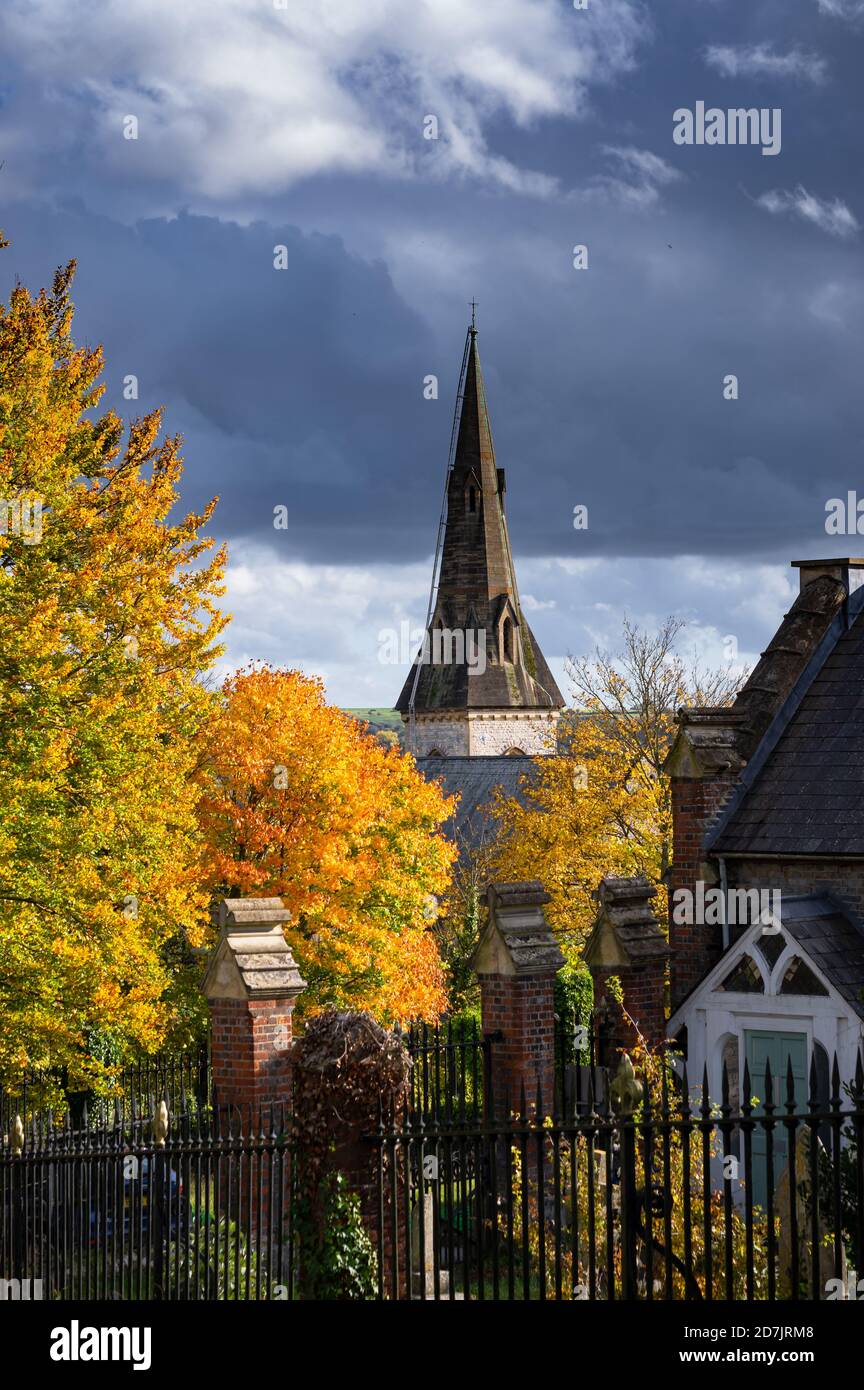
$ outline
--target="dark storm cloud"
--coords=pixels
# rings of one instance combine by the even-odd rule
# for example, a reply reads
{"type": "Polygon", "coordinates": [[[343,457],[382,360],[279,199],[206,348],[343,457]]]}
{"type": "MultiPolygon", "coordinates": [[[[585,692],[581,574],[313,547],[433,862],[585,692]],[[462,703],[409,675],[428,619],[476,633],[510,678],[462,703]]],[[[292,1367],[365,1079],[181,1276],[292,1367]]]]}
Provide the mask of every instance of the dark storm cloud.
{"type": "Polygon", "coordinates": [[[183,501],[196,506],[216,491],[221,495],[218,528],[230,536],[273,537],[273,507],[288,506],[293,552],[335,559],[377,553],[433,462],[418,456],[417,420],[423,370],[430,357],[428,329],[395,292],[385,266],[351,256],[337,236],[303,235],[296,228],[255,225],[244,227],[195,216],[147,220],[129,229],[78,207],[59,212],[16,206],[7,211],[4,225],[14,244],[2,263],[7,286],[16,276],[35,288],[49,280],[53,265],[78,256],[76,332],[81,340],[104,342],[107,360],[105,404],[127,417],[163,403],[166,427],[184,432],[187,470],[183,501]],[[122,398],[126,374],[139,378],[138,403],[122,398]],[[274,269],[274,247],[287,247],[287,270],[274,269]]]}
{"type": "MultiPolygon", "coordinates": [[[[136,148],[124,166],[112,155],[102,175],[86,138],[87,90],[54,155],[46,123],[37,162],[46,202],[20,201],[1,213],[14,245],[0,261],[6,288],[15,275],[38,287],[58,262],[78,256],[78,335],[106,343],[108,402],[126,415],[164,403],[167,427],[184,431],[188,469],[183,500],[192,507],[220,493],[219,532],[273,546],[273,507],[287,506],[290,529],[278,538],[279,556],[325,563],[417,560],[432,550],[468,299],[480,301],[481,346],[499,460],[507,470],[514,542],[519,552],[539,556],[724,554],[759,557],[825,548],[824,502],[860,483],[864,417],[859,381],[864,335],[860,182],[862,101],[849,25],[826,5],[672,3],[653,16],[653,45],[630,42],[621,63],[609,62],[575,116],[566,103],[566,71],[544,117],[495,109],[461,167],[383,176],[374,165],[347,178],[338,161],[284,191],[260,184],[220,196],[213,147],[201,145],[207,187],[198,179],[193,204],[214,213],[126,218],[137,199],[176,208],[188,203],[189,133],[173,181],[163,127],[164,167],[136,148]],[[675,147],[672,111],[696,103],[783,107],[783,147],[775,159],[755,149],[675,147]],[[546,181],[548,197],[529,197],[512,172],[525,168],[546,181]],[[589,531],[574,533],[571,513],[578,502],[589,506],[589,531]],[[121,382],[129,372],[140,378],[140,401],[124,401],[121,382]],[[589,246],[589,270],[572,269],[572,247],[589,246]],[[723,378],[738,376],[740,399],[723,400],[723,378]],[[273,247],[287,245],[287,270],[273,270],[273,247]],[[439,377],[439,400],[423,399],[428,374],[439,377]]],[[[34,89],[23,108],[35,124],[56,113],[57,92],[34,89]]],[[[539,102],[536,85],[519,71],[520,104],[539,102]]],[[[134,67],[134,32],[128,31],[123,60],[134,67]]],[[[10,111],[23,84],[11,69],[10,111]]],[[[19,167],[38,145],[14,148],[19,167]]]]}

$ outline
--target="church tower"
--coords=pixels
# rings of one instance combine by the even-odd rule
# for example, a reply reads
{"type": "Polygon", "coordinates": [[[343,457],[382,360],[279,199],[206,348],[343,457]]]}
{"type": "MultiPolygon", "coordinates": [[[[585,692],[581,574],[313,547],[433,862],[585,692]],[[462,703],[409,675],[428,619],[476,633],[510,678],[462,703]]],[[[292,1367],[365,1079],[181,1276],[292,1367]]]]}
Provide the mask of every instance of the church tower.
{"type": "Polygon", "coordinates": [[[477,330],[472,322],[466,342],[460,386],[457,442],[448,474],[443,539],[436,587],[434,581],[431,619],[420,654],[408,676],[396,706],[407,727],[408,745],[418,758],[554,753],[556,724],[565,703],[521,609],[506,522],[504,469],[497,468],[477,344],[477,330]]]}

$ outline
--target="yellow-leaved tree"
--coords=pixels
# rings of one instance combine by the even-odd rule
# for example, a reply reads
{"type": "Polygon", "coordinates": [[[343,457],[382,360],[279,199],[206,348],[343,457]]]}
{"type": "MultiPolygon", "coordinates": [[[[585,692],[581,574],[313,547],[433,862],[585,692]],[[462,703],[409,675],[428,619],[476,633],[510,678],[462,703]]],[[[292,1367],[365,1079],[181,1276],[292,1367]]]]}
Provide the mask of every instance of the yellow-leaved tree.
{"type": "Polygon", "coordinates": [[[92,414],[101,394],[102,349],[76,347],[71,337],[73,265],[57,272],[51,291],[32,296],[20,285],[0,309],[0,830],[0,1077],[13,1078],[25,1067],[63,1069],[71,1089],[97,1083],[106,1066],[159,1046],[168,1029],[180,1027],[190,946],[204,941],[207,901],[196,879],[195,738],[213,700],[198,679],[219,653],[222,553],[204,558],[212,542],[201,534],[212,510],[169,522],[182,470],[178,438],[159,439],[160,417],[155,413],[133,424],[127,437],[116,413],[92,414]]]}
{"type": "Polygon", "coordinates": [[[279,895],[293,916],[286,933],[307,985],[298,1005],[301,1012],[328,1005],[366,1009],[383,1022],[436,1018],[445,1004],[442,969],[434,933],[438,898],[448,886],[455,851],[440,831],[454,804],[417,772],[413,759],[395,747],[387,748],[354,719],[326,703],[322,683],[297,671],[256,667],[231,676],[223,686],[221,707],[201,737],[200,821],[206,847],[202,874],[213,895],[279,895]]]}
{"type": "Polygon", "coordinates": [[[730,703],[746,674],[734,669],[702,670],[696,662],[686,663],[675,647],[684,622],[670,616],[656,632],[647,632],[625,619],[622,650],[614,654],[597,650],[593,657],[568,662],[575,707],[564,715],[563,751],[558,757],[538,757],[519,797],[497,796],[494,806],[499,831],[492,858],[492,871],[499,878],[539,878],[553,899],[546,911],[572,955],[581,947],[596,911],[591,896],[604,875],[644,873],[658,885],[670,861],[672,824],[669,782],[662,767],[675,735],[675,710],[685,705],[730,703]]]}

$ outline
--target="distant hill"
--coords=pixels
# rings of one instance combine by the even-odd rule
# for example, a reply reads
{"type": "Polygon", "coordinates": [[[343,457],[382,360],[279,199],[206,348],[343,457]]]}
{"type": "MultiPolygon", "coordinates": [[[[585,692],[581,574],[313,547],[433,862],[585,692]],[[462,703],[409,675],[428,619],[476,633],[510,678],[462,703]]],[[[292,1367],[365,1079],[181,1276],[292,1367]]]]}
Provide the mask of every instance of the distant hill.
{"type": "Polygon", "coordinates": [[[368,724],[371,732],[376,734],[387,731],[396,734],[400,742],[404,747],[403,732],[403,725],[401,717],[396,710],[384,708],[344,708],[343,712],[360,721],[368,724]]]}

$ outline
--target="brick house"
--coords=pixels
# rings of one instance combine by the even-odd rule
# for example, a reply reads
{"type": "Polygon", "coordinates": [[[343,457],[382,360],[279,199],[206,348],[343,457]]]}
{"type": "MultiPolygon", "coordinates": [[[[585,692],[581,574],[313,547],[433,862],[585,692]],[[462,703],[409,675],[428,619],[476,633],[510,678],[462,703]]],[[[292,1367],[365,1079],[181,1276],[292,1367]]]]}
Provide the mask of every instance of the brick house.
{"type": "Polygon", "coordinates": [[[762,1095],[766,1060],[785,1101],[790,1063],[797,1103],[805,1103],[812,1075],[824,1099],[835,1055],[842,1080],[851,1079],[864,1033],[864,617],[864,558],[793,562],[801,575],[799,595],[731,708],[682,709],[677,737],[667,760],[673,802],[673,862],[668,883],[671,1011],[666,1034],[685,1050],[691,1080],[700,1082],[705,1068],[712,1097],[719,1098],[724,1061],[735,1105],[746,1062],[753,1092],[762,1095]]]}

